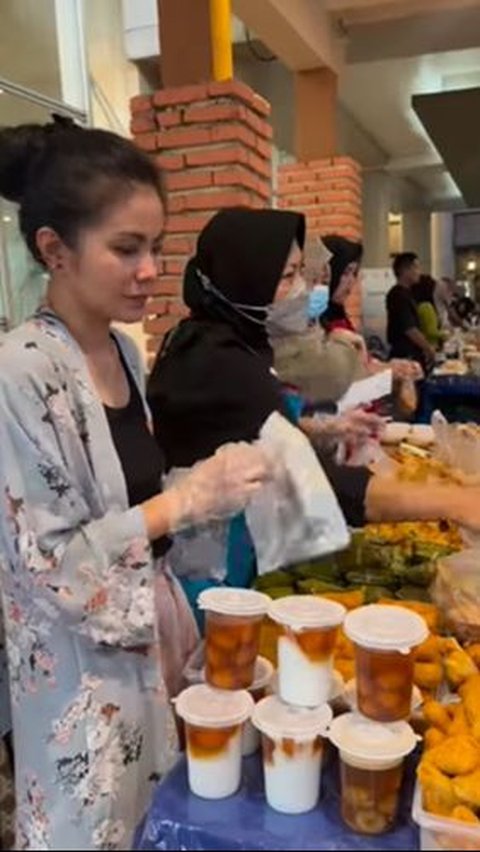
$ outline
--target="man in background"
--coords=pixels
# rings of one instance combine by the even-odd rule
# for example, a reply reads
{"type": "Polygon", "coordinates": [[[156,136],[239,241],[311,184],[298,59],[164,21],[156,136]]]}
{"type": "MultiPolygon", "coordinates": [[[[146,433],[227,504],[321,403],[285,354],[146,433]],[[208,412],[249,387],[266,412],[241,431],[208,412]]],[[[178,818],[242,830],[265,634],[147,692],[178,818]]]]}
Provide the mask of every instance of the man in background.
{"type": "Polygon", "coordinates": [[[435,350],[422,333],[415,302],[411,290],[420,280],[421,270],[418,256],[410,251],[397,255],[394,261],[393,269],[397,282],[387,295],[386,303],[387,311],[387,334],[388,342],[391,348],[391,358],[409,359],[419,362],[427,372],[433,367],[435,359],[435,350]]]}

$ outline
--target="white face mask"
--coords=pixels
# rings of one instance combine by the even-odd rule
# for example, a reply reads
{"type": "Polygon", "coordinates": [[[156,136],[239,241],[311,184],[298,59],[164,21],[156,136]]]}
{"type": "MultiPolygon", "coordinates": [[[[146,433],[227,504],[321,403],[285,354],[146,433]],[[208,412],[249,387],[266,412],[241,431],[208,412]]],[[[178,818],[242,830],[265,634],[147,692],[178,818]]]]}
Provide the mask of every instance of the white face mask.
{"type": "Polygon", "coordinates": [[[292,334],[300,334],[306,331],[308,326],[308,312],[309,296],[304,278],[299,278],[297,282],[293,285],[287,297],[273,304],[268,308],[266,325],[268,333],[270,337],[277,337],[292,334]]]}

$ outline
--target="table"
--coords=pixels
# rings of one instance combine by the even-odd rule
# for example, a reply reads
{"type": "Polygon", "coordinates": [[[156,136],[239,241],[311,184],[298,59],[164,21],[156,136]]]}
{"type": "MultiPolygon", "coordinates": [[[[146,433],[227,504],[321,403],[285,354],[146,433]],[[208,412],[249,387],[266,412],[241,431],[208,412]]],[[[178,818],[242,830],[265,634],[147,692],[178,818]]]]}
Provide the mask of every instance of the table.
{"type": "Polygon", "coordinates": [[[205,802],[191,795],[188,788],[185,762],[183,758],[156,790],[149,813],[137,833],[135,849],[142,850],[412,850],[419,850],[419,833],[410,818],[415,763],[409,764],[403,797],[400,821],[395,831],[377,838],[362,837],[349,832],[340,820],[337,769],[336,760],[327,760],[328,765],[324,773],[322,802],[320,807],[310,814],[294,817],[281,816],[267,807],[264,796],[261,762],[259,756],[244,761],[244,782],[241,790],[235,797],[221,802],[205,802]]]}
{"type": "Polygon", "coordinates": [[[472,376],[432,376],[423,382],[422,386],[420,411],[418,419],[420,423],[430,423],[433,412],[438,408],[450,422],[460,422],[471,421],[480,423],[480,377],[472,376]]]}

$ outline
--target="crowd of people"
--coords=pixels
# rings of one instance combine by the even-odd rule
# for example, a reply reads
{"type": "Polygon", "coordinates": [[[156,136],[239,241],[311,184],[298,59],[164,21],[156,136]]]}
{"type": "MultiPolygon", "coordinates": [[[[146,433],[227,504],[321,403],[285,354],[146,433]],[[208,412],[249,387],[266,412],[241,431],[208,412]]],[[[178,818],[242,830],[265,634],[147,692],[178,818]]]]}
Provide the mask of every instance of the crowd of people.
{"type": "MultiPolygon", "coordinates": [[[[2,604],[8,660],[9,703],[15,764],[17,848],[25,849],[127,849],[149,802],[153,783],[170,768],[179,748],[171,701],[181,687],[183,667],[200,639],[201,622],[195,609],[199,591],[211,585],[249,586],[255,575],[255,553],[243,510],[275,476],[277,467],[256,441],[265,422],[276,411],[301,430],[313,446],[348,523],[359,527],[366,521],[449,518],[477,532],[480,528],[480,490],[399,483],[380,470],[339,464],[338,442],[360,443],[383,429],[378,413],[356,411],[338,417],[335,405],[354,381],[388,366],[371,356],[346,307],[359,272],[363,248],[337,236],[310,239],[302,214],[268,210],[228,209],[215,215],[199,236],[197,250],[186,267],[183,296],[190,313],[165,339],[146,386],[136,347],[112,325],[140,321],[159,272],[166,203],[162,180],[154,163],[130,142],[104,130],[81,129],[58,119],[47,126],[23,126],[0,131],[0,195],[18,204],[20,228],[33,257],[50,274],[46,299],[33,318],[7,335],[0,350],[0,551],[2,604]],[[206,560],[201,571],[188,560],[189,547],[199,533],[223,529],[224,552],[213,576],[206,560]],[[176,543],[181,540],[179,572],[174,571],[176,543]]],[[[419,274],[416,257],[403,255],[394,263],[398,282],[388,297],[391,366],[398,382],[416,381],[428,367],[441,334],[431,322],[432,295],[426,284],[416,302],[413,295],[419,274]]]]}

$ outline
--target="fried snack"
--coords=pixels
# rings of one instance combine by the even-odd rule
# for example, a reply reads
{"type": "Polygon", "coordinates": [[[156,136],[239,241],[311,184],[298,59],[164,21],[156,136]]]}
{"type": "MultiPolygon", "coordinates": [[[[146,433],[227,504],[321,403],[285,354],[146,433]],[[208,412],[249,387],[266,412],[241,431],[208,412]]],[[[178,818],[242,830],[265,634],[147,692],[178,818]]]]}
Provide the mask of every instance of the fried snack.
{"type": "Polygon", "coordinates": [[[428,723],[433,727],[438,729],[446,735],[449,731],[451,723],[451,718],[446,707],[435,700],[424,703],[423,710],[423,714],[426,721],[428,723]]]}
{"type": "Polygon", "coordinates": [[[353,658],[352,659],[340,658],[336,658],[334,661],[334,667],[337,672],[341,675],[345,682],[352,680],[355,676],[355,666],[353,658]]]}
{"type": "Polygon", "coordinates": [[[431,634],[425,642],[416,649],[415,656],[416,662],[433,663],[439,663],[442,652],[442,640],[438,636],[431,634]]]}
{"type": "Polygon", "coordinates": [[[419,766],[417,772],[420,783],[422,787],[423,799],[423,806],[429,812],[439,816],[449,816],[454,808],[459,804],[458,798],[455,794],[452,780],[446,776],[429,761],[424,758],[419,766]]]}
{"type": "Polygon", "coordinates": [[[472,809],[476,809],[480,808],[480,768],[469,774],[453,779],[453,788],[454,794],[461,803],[466,805],[472,809]]]}
{"type": "Polygon", "coordinates": [[[462,699],[468,723],[473,728],[480,717],[480,674],[477,673],[466,681],[460,688],[459,693],[462,699]]]}
{"type": "Polygon", "coordinates": [[[471,645],[465,649],[467,653],[471,658],[477,667],[480,668],[480,643],[476,643],[471,645]]]}
{"type": "Polygon", "coordinates": [[[428,761],[430,762],[445,775],[453,777],[460,776],[466,776],[475,772],[480,766],[480,750],[479,746],[471,736],[460,736],[448,737],[439,745],[432,749],[428,753],[428,761]]]}
{"type": "Polygon", "coordinates": [[[423,741],[425,750],[432,749],[442,744],[444,740],[444,734],[437,728],[433,727],[428,729],[425,733],[423,741]]]}
{"type": "Polygon", "coordinates": [[[469,824],[476,825],[480,824],[480,821],[476,814],[469,808],[463,805],[459,805],[452,810],[451,817],[452,818],[469,824]]]}
{"type": "Polygon", "coordinates": [[[471,677],[476,674],[478,674],[478,670],[475,664],[469,655],[462,649],[450,653],[445,659],[444,663],[446,676],[449,684],[453,689],[457,689],[471,677]]]}
{"type": "Polygon", "coordinates": [[[470,729],[463,704],[453,705],[452,716],[452,720],[448,730],[449,736],[461,736],[470,734],[470,729]]]}
{"type": "Polygon", "coordinates": [[[443,681],[443,669],[441,663],[432,663],[416,662],[414,668],[414,681],[416,685],[431,692],[435,692],[443,681]]]}

